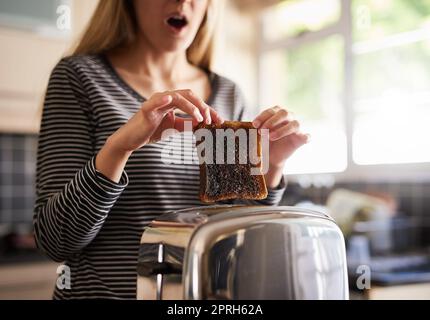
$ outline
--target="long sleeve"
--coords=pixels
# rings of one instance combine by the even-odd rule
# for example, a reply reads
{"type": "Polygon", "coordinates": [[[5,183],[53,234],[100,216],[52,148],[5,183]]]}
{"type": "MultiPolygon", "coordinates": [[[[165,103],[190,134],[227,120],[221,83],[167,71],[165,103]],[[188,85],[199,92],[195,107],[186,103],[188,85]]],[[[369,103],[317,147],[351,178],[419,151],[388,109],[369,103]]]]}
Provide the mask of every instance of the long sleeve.
{"type": "MultiPolygon", "coordinates": [[[[283,177],[278,187],[272,189],[268,189],[268,195],[266,199],[262,200],[237,200],[233,203],[241,204],[252,205],[264,205],[273,206],[278,205],[281,201],[286,189],[287,184],[285,177],[283,177]]],[[[251,113],[247,107],[244,97],[240,89],[236,85],[235,92],[235,105],[237,112],[237,116],[238,121],[251,121],[255,118],[256,114],[251,113]]]]}
{"type": "Polygon", "coordinates": [[[78,76],[77,71],[64,58],[55,68],[51,75],[45,99],[40,132],[37,159],[36,188],[37,194],[33,220],[36,243],[49,257],[56,261],[64,261],[73,254],[77,253],[90,243],[98,233],[111,209],[128,183],[128,179],[125,171],[119,183],[113,183],[95,170],[95,152],[92,132],[93,124],[90,114],[88,99],[81,81],[78,76]]]}

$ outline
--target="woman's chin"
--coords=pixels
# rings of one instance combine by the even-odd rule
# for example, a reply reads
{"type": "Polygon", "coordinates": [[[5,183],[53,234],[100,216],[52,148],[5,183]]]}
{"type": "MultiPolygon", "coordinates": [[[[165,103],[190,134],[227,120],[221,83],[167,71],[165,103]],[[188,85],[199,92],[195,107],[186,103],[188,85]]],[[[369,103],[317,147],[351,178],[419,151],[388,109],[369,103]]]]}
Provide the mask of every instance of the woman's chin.
{"type": "Polygon", "coordinates": [[[190,46],[192,42],[192,38],[191,40],[183,39],[174,39],[170,41],[165,41],[163,44],[163,51],[171,53],[176,52],[182,52],[187,50],[190,46]]]}

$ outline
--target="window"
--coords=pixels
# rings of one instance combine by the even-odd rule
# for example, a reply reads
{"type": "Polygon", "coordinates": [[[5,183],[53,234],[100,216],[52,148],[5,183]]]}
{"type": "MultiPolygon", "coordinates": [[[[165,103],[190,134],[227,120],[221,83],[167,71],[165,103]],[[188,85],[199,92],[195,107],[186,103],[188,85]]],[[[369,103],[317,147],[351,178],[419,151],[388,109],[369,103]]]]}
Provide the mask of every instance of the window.
{"type": "Polygon", "coordinates": [[[316,31],[337,21],[340,16],[340,4],[338,0],[302,0],[300,1],[283,1],[278,5],[270,8],[265,11],[262,16],[263,22],[263,30],[264,38],[269,41],[273,41],[292,36],[297,36],[312,31],[316,31]]]}
{"type": "Polygon", "coordinates": [[[430,127],[427,123],[430,119],[430,0],[298,0],[282,2],[264,11],[261,16],[261,35],[259,79],[259,103],[265,106],[281,103],[297,114],[304,126],[304,130],[312,135],[312,143],[298,151],[286,165],[286,174],[340,172],[372,165],[430,162],[430,127]]]}
{"type": "Polygon", "coordinates": [[[0,0],[0,25],[2,26],[49,33],[58,32],[57,23],[58,17],[62,12],[62,6],[71,6],[71,0],[39,0],[35,1],[21,0],[0,0]]]}
{"type": "Polygon", "coordinates": [[[358,164],[414,163],[430,161],[430,128],[428,124],[430,117],[430,1],[420,0],[354,0],[353,5],[354,18],[353,29],[354,44],[352,49],[354,54],[354,97],[353,160],[358,164]]]}
{"type": "Polygon", "coordinates": [[[306,145],[288,162],[287,173],[303,173],[331,171],[343,171],[346,167],[347,162],[346,155],[346,141],[343,117],[341,96],[342,88],[342,73],[343,67],[341,59],[330,58],[342,56],[343,46],[342,39],[335,35],[320,41],[288,50],[281,49],[270,51],[262,57],[262,69],[266,71],[262,76],[262,88],[261,105],[272,106],[282,101],[296,116],[304,126],[303,130],[311,134],[312,144],[306,145]],[[328,153],[326,148],[328,141],[332,147],[328,153]],[[318,163],[313,162],[317,157],[318,163]]]}

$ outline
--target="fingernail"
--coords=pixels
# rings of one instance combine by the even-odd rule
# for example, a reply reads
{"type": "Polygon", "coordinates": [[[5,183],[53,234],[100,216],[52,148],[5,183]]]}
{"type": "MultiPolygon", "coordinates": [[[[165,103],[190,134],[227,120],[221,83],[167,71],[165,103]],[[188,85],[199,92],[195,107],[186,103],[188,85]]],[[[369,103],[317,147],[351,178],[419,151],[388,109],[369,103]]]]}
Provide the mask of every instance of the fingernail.
{"type": "Polygon", "coordinates": [[[253,124],[254,127],[257,128],[259,127],[261,123],[258,121],[254,121],[253,124]]]}
{"type": "Polygon", "coordinates": [[[209,124],[207,125],[211,124],[211,118],[206,118],[206,124],[209,124]]]}
{"type": "Polygon", "coordinates": [[[204,118],[203,119],[202,115],[198,114],[197,116],[197,120],[200,122],[203,122],[204,118]]]}

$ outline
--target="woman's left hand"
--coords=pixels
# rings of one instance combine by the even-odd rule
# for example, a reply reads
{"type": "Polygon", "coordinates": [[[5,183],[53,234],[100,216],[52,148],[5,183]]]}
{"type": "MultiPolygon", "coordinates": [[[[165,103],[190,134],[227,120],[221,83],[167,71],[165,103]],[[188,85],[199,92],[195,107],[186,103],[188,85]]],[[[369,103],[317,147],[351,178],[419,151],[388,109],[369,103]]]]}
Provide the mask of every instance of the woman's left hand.
{"type": "Polygon", "coordinates": [[[282,170],[286,161],[297,149],[305,144],[309,141],[310,136],[301,132],[300,129],[300,124],[297,120],[293,119],[291,112],[289,112],[284,108],[277,106],[267,109],[258,115],[253,122],[254,127],[258,129],[268,129],[269,131],[269,168],[269,172],[275,170],[282,170]]]}

